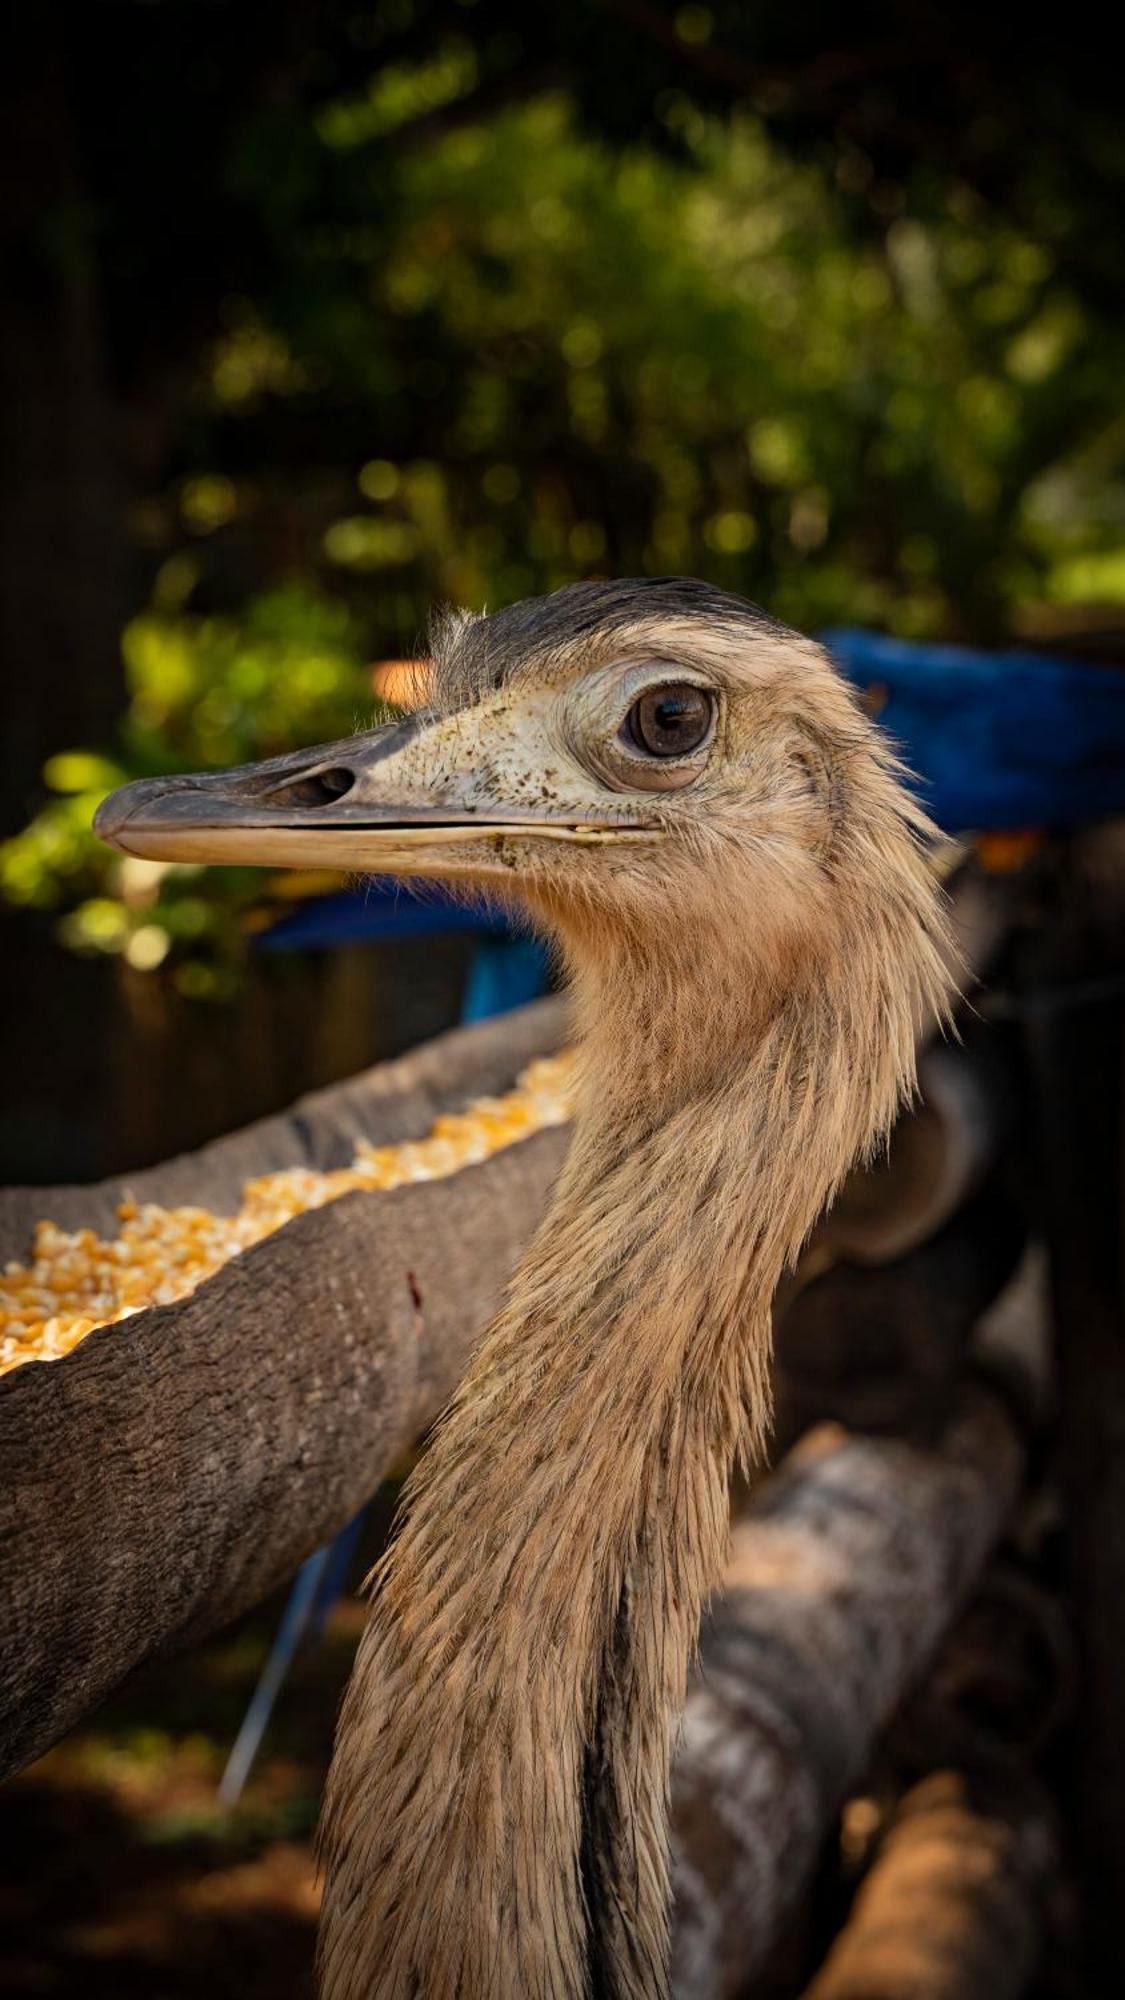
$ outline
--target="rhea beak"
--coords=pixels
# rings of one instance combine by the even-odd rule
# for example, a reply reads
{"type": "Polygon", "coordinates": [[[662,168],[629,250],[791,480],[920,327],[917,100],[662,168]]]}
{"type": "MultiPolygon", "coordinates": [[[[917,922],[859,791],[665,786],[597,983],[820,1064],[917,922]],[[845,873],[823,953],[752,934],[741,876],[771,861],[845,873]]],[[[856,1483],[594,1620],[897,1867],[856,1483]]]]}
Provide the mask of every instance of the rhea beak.
{"type": "Polygon", "coordinates": [[[172,862],[323,868],[437,877],[478,876],[491,871],[514,836],[587,845],[645,837],[645,831],[582,811],[573,814],[556,806],[496,802],[496,784],[484,789],[472,767],[459,769],[440,718],[411,717],[400,723],[283,757],[214,774],[138,781],[118,789],[101,803],[93,829],[104,840],[127,854],[172,862]]]}

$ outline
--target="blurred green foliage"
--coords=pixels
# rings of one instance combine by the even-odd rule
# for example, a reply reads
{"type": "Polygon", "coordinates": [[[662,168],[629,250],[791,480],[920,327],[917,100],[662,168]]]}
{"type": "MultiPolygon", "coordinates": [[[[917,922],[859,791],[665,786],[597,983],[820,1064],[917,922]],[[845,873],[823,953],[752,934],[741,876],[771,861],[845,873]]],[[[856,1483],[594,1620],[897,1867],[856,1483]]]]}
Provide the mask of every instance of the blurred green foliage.
{"type": "Polygon", "coordinates": [[[42,774],[52,797],[22,833],[0,846],[0,890],[11,903],[62,912],[58,932],[65,945],[89,953],[121,953],[136,971],[153,971],[166,963],[179,991],[191,998],[226,998],[236,990],[248,916],[262,901],[262,877],[258,870],[170,866],[113,854],[92,834],[92,818],[102,796],[129,777],[212,768],[274,755],[298,742],[344,736],[383,717],[364,676],[354,618],[345,604],[293,582],[253,599],[242,618],[192,615],[180,607],[198,572],[193,557],[171,557],[159,573],[153,607],[127,625],[122,644],[128,700],[113,755],[76,750],[52,756],[42,774]]]}
{"type": "MultiPolygon", "coordinates": [[[[125,954],[139,970],[166,964],[188,991],[228,991],[261,880],[252,873],[167,869],[147,878],[101,849],[88,831],[96,798],[120,776],[234,763],[341,733],[373,717],[362,659],[412,648],[435,598],[487,606],[594,573],[697,572],[757,599],[800,627],[845,622],[986,642],[1050,628],[1054,609],[1125,602],[1125,420],[1114,414],[1125,340],[1062,256],[1058,200],[1035,231],[955,171],[924,171],[891,193],[851,138],[830,152],[782,144],[744,103],[721,114],[689,78],[657,93],[641,139],[624,140],[557,82],[510,94],[494,87],[503,59],[446,16],[410,51],[426,9],[362,9],[365,76],[284,95],[247,105],[228,133],[220,172],[225,202],[252,222],[258,253],[242,290],[224,290],[174,410],[175,451],[134,509],[133,536],[154,577],[152,605],[124,633],[127,705],[115,746],[53,759],[45,774],[53,800],[0,854],[0,888],[9,899],[59,911],[68,944],[125,954]]],[[[674,15],[680,50],[708,45],[727,17],[693,6],[674,15]]]]}

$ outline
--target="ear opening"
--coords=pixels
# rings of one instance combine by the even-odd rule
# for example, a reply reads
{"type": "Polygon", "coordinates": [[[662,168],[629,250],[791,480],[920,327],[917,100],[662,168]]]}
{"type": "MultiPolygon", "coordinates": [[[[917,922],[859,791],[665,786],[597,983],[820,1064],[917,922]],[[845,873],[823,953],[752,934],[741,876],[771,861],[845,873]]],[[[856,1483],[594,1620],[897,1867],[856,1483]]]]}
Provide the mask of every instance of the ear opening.
{"type": "Polygon", "coordinates": [[[796,731],[789,755],[790,764],[794,777],[809,800],[819,810],[823,823],[822,850],[830,850],[844,811],[844,785],[838,757],[828,742],[802,723],[796,731]]]}
{"type": "Polygon", "coordinates": [[[831,755],[826,745],[804,729],[790,751],[790,762],[804,788],[834,816],[838,810],[841,786],[835,760],[831,755]]]}

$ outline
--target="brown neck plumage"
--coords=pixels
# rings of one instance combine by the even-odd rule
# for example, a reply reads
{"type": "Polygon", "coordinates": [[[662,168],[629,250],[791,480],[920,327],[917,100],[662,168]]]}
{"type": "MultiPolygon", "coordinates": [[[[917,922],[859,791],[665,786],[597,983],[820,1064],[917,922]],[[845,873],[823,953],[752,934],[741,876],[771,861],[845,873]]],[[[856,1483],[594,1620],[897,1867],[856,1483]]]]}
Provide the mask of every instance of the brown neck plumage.
{"type": "Polygon", "coordinates": [[[911,1071],[914,1027],[941,982],[932,964],[888,986],[879,974],[895,953],[870,912],[835,992],[818,964],[786,987],[732,964],[731,940],[694,941],[691,964],[601,967],[601,949],[573,951],[586,1066],[574,1143],[550,1209],[415,1478],[401,1530],[379,1573],[375,1605],[344,1706],[323,1834],[327,1878],[320,1967],[324,2000],[586,2000],[654,2000],[667,1985],[667,1772],[701,1609],[723,1562],[731,1459],[758,1446],[768,1415],[768,1325],[773,1288],[841,1174],[887,1125],[911,1071]]]}

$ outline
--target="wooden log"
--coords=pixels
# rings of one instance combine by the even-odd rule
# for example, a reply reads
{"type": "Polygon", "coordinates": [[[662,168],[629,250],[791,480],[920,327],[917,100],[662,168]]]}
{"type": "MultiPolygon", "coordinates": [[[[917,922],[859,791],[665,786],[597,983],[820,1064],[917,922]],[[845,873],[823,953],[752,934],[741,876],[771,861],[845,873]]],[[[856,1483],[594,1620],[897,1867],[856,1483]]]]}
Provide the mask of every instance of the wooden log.
{"type": "Polygon", "coordinates": [[[876,1734],[924,1669],[1004,1525],[1020,1483],[1023,1447],[1006,1406],[984,1387],[974,1387],[935,1448],[849,1436],[826,1425],[794,1450],[737,1527],[724,1591],[704,1632],[699,1670],[690,1692],[674,1782],[675,1886],[674,1988],[678,2000],[723,2000],[743,1993],[809,1878],[826,1826],[868,1761],[876,1734]]]}
{"type": "Polygon", "coordinates": [[[423,1136],[440,1113],[460,1108],[479,1095],[505,1091],[528,1062],[557,1050],[565,1039],[566,1003],[553,997],[500,1018],[446,1034],[400,1058],[376,1066],[346,1082],[298,1099],[285,1111],[146,1170],[90,1185],[0,1188],[0,1262],[26,1256],[37,1221],[46,1216],[66,1229],[89,1227],[102,1234],[116,1234],[118,1204],[127,1198],[167,1205],[200,1202],[219,1214],[236,1212],[245,1180],[292,1166],[328,1170],[350,1165],[358,1138],[380,1145],[423,1136]]]}
{"type": "MultiPolygon", "coordinates": [[[[349,1518],[450,1393],[537,1219],[566,1146],[565,1130],[547,1130],[443,1181],[347,1197],[298,1218],[223,1269],[186,1299],[92,1334],[62,1360],[24,1365],[0,1379],[0,1770],[8,1773],[40,1752],[145,1657],[214,1629],[256,1601],[349,1518]]],[[[140,1198],[234,1203],[245,1177],[299,1159],[326,1166],[350,1157],[358,1131],[381,1139],[425,1132],[436,1112],[509,1082],[531,1057],[557,1044],[564,1017],[553,1004],[458,1034],[197,1155],[137,1177],[140,1198]]],[[[36,1214],[112,1220],[118,1186],[60,1201],[57,1189],[6,1197],[7,1254],[18,1254],[36,1214]]]]}
{"type": "Polygon", "coordinates": [[[816,1422],[841,1421],[848,1429],[931,1440],[949,1419],[959,1392],[967,1347],[982,1314],[1000,1292],[1019,1259],[1024,1224],[1001,1189],[984,1190],[925,1245],[881,1267],[841,1260],[806,1286],[795,1286],[775,1326],[775,1440],[783,1450],[816,1422]]]}
{"type": "Polygon", "coordinates": [[[860,1265],[884,1265],[918,1250],[944,1228],[982,1185],[1014,1125],[1012,1102],[1015,1087],[994,1030],[970,1019],[955,1042],[932,1041],[919,1053],[918,1096],[912,1115],[897,1123],[887,1154],[877,1159],[866,1172],[851,1174],[818,1231],[816,1265],[824,1266],[836,1255],[860,1265]]]}
{"type": "Polygon", "coordinates": [[[1076,1687],[1073,1634],[1068,1605],[1029,1573],[1023,1561],[1000,1555],[988,1568],[921,1687],[900,1709],[882,1742],[883,1754],[905,1786],[944,1768],[975,1774],[1001,1769],[1029,1771],[1041,1763],[1046,1749],[1074,1715],[1076,1687]]]}
{"type": "Polygon", "coordinates": [[[854,1865],[857,1845],[867,1851],[847,1920],[806,1990],[805,2000],[1000,2000],[1015,2000],[1037,1976],[1044,1955],[1074,1959],[1073,1902],[1065,1888],[1055,1806],[1034,1768],[1073,1703],[1071,1638],[1062,1605],[1018,1560],[1002,1557],[990,1564],[918,1691],[906,1701],[882,1741],[868,1797],[853,1797],[844,1811],[840,1847],[854,1865]]]}
{"type": "Polygon", "coordinates": [[[805,2000],[985,2000],[1018,2000],[1033,1978],[1042,1945],[1042,1899],[1057,1857],[1049,1814],[1034,1789],[1011,1774],[972,1777],[945,1770],[923,1780],[900,1801],[872,1867],[858,1891],[850,1917],[805,1993],[805,2000]]]}

